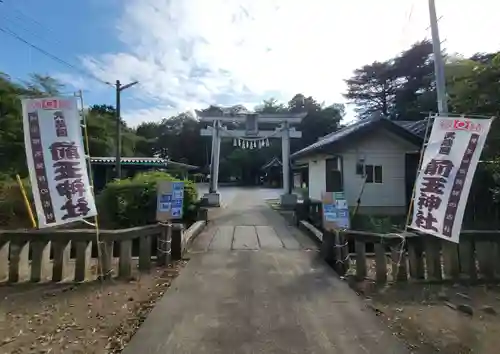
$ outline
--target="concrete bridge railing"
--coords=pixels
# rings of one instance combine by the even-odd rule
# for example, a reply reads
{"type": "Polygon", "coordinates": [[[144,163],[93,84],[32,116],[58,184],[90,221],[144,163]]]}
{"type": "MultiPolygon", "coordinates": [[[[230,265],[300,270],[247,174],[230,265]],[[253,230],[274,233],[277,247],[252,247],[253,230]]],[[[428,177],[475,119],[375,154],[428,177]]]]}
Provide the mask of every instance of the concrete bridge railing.
{"type": "Polygon", "coordinates": [[[198,221],[185,231],[182,224],[164,225],[160,224],[117,230],[101,230],[98,238],[95,230],[87,229],[70,230],[66,229],[36,230],[8,230],[0,231],[0,282],[16,283],[29,281],[34,282],[54,282],[67,281],[82,282],[100,277],[109,278],[115,276],[122,278],[130,278],[135,271],[149,272],[154,265],[165,265],[176,259],[180,259],[189,243],[203,228],[207,221],[198,221]]]}
{"type": "Polygon", "coordinates": [[[419,281],[438,282],[448,281],[453,282],[500,282],[500,230],[462,230],[460,237],[460,243],[456,244],[433,236],[408,232],[402,233],[397,232],[384,234],[373,232],[354,230],[348,230],[333,232],[323,230],[321,224],[322,219],[321,202],[315,202],[305,205],[299,205],[295,213],[295,219],[299,227],[321,242],[321,253],[324,259],[331,264],[342,275],[351,275],[357,280],[369,279],[378,283],[419,281]]]}

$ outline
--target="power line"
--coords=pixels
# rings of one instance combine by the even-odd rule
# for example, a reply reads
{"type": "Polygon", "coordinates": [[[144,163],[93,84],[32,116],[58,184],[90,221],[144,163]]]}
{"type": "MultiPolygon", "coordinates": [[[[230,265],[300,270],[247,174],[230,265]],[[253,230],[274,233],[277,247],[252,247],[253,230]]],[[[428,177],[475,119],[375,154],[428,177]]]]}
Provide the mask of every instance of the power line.
{"type": "MultiPolygon", "coordinates": [[[[114,85],[101,79],[97,76],[72,64],[67,61],[62,59],[56,55],[30,42],[17,33],[8,28],[4,28],[0,27],[0,31],[5,33],[33,48],[52,59],[76,71],[81,74],[91,78],[103,84],[114,87],[114,85]]],[[[8,5],[13,11],[17,12],[17,14],[13,14],[14,18],[22,22],[31,22],[41,29],[50,34],[54,34],[50,41],[33,29],[25,26],[19,26],[25,31],[44,41],[49,44],[57,44],[62,46],[63,44],[55,38],[56,32],[51,28],[45,25],[34,18],[26,14],[20,9],[11,3],[0,0],[0,4],[8,5]]],[[[135,100],[147,105],[152,104],[139,97],[134,95],[133,97],[127,97],[126,100],[135,100]]],[[[162,101],[158,97],[148,94],[152,99],[154,101],[162,101]]],[[[6,16],[3,17],[14,24],[19,25],[12,19],[6,16]]],[[[145,87],[142,85],[143,91],[147,91],[145,87]]]]}
{"type": "Polygon", "coordinates": [[[101,83],[109,86],[113,86],[112,84],[99,78],[96,76],[71,64],[55,55],[49,52],[30,42],[15,32],[9,29],[4,27],[0,27],[0,31],[27,45],[53,60],[58,62],[74,70],[79,73],[95,80],[101,83]]]}
{"type": "Polygon", "coordinates": [[[21,16],[11,15],[14,17],[10,17],[6,15],[8,14],[3,14],[3,19],[11,24],[15,26],[18,26],[22,31],[43,41],[49,44],[55,44],[62,45],[62,43],[58,41],[54,41],[54,43],[51,43],[51,40],[49,40],[41,34],[41,31],[33,29],[29,26],[26,24],[29,23],[20,17],[21,16]]]}

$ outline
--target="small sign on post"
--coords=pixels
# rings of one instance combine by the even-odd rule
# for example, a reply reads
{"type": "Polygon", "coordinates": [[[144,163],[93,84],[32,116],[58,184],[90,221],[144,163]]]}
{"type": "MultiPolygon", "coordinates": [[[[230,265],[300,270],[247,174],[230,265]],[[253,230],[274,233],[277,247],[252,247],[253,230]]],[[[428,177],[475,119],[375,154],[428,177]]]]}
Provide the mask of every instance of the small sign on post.
{"type": "Polygon", "coordinates": [[[183,215],[184,186],[184,182],[160,181],[157,186],[157,208],[156,219],[160,222],[167,222],[178,219],[182,219],[183,215]]]}
{"type": "Polygon", "coordinates": [[[323,236],[321,249],[324,259],[329,262],[334,261],[336,270],[341,274],[345,274],[349,263],[345,263],[349,256],[347,244],[344,237],[340,231],[350,228],[350,222],[348,205],[343,192],[322,192],[323,226],[326,231],[323,236]]]}
{"type": "Polygon", "coordinates": [[[323,225],[325,230],[331,231],[335,231],[341,229],[350,229],[350,222],[348,205],[343,192],[325,192],[322,194],[323,214],[323,225]]]}

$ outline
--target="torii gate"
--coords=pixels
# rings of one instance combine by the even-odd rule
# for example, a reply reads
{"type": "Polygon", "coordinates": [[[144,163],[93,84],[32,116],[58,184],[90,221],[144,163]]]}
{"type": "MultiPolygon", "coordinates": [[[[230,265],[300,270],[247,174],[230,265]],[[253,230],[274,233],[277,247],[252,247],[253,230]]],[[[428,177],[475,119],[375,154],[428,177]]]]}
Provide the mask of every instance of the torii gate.
{"type": "Polygon", "coordinates": [[[242,106],[236,106],[228,109],[226,108],[212,107],[208,110],[204,111],[195,111],[198,117],[201,122],[207,122],[213,124],[206,129],[201,129],[201,136],[212,136],[211,170],[210,171],[211,176],[209,193],[204,196],[207,200],[209,205],[216,206],[220,206],[220,196],[218,192],[218,181],[220,154],[220,146],[222,138],[231,138],[234,142],[233,146],[240,146],[244,148],[257,148],[269,146],[269,139],[274,138],[281,138],[282,142],[282,161],[283,183],[284,194],[280,197],[282,205],[289,205],[296,202],[296,196],[291,194],[290,185],[290,138],[301,138],[301,132],[290,126],[300,124],[307,113],[263,114],[248,111],[242,106]],[[224,123],[246,123],[246,130],[230,130],[222,124],[224,123]],[[261,122],[277,124],[279,126],[273,130],[261,131],[258,127],[259,120],[261,122]]]}

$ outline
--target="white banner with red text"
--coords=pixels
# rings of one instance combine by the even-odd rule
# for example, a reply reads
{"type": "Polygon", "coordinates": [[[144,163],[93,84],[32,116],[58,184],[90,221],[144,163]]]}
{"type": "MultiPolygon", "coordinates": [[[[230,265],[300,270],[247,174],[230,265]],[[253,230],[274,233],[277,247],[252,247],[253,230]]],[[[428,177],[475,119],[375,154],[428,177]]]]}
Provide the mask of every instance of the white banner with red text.
{"type": "Polygon", "coordinates": [[[433,124],[431,134],[427,143],[420,170],[417,175],[413,207],[413,216],[410,228],[458,243],[462,225],[463,217],[472,181],[491,123],[493,119],[478,119],[443,117],[436,117],[433,124]]]}
{"type": "Polygon", "coordinates": [[[53,97],[49,98],[22,99],[24,133],[26,154],[39,228],[54,226],[77,221],[97,214],[93,193],[90,186],[83,142],[80,118],[76,99],[71,97],[53,97]]]}

